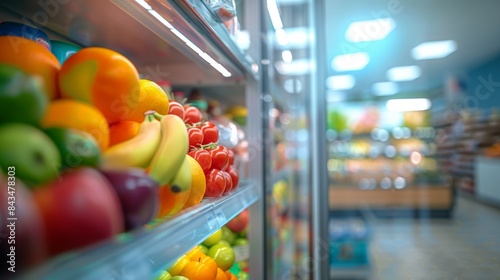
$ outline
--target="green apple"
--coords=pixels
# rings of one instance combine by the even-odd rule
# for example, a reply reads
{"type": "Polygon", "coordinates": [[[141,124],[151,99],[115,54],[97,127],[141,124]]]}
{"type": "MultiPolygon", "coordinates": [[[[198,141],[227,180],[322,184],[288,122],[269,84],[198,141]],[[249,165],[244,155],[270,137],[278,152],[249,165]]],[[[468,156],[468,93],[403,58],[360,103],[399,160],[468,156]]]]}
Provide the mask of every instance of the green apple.
{"type": "Polygon", "coordinates": [[[0,112],[2,112],[1,123],[13,122],[17,122],[37,125],[43,117],[49,102],[46,94],[43,89],[43,81],[35,76],[30,76],[20,69],[12,65],[0,64],[0,112]]]}
{"type": "Polygon", "coordinates": [[[43,130],[51,139],[54,142],[60,153],[62,162],[62,169],[74,168],[80,166],[99,167],[101,153],[99,146],[96,140],[89,134],[79,130],[67,128],[51,127],[43,130]]]}
{"type": "Polygon", "coordinates": [[[248,239],[239,237],[238,238],[237,237],[233,243],[233,247],[234,246],[248,245],[249,244],[248,239]]]}
{"type": "Polygon", "coordinates": [[[209,256],[214,259],[217,264],[222,270],[226,271],[231,268],[235,261],[235,255],[234,250],[230,247],[224,244],[219,243],[212,246],[209,250],[208,256],[209,256]]]}
{"type": "Polygon", "coordinates": [[[221,239],[220,241],[215,244],[215,245],[220,244],[222,244],[226,246],[231,247],[231,244],[225,240],[223,240],[221,239]]]}
{"type": "Polygon", "coordinates": [[[224,240],[231,244],[233,243],[237,235],[233,232],[226,226],[224,226],[221,228],[222,232],[222,240],[224,240]]]}
{"type": "Polygon", "coordinates": [[[61,164],[61,158],[57,148],[47,135],[40,130],[29,125],[17,123],[11,123],[0,126],[0,168],[6,173],[14,168],[15,176],[19,178],[32,187],[49,182],[57,177],[59,173],[59,167],[61,164]]]}
{"type": "Polygon", "coordinates": [[[199,244],[201,245],[197,245],[200,247],[202,251],[205,255],[208,254],[209,248],[206,246],[202,244],[199,244]]]}
{"type": "Polygon", "coordinates": [[[172,280],[191,280],[187,278],[188,277],[180,276],[175,276],[169,279],[172,280]]]}
{"type": "Polygon", "coordinates": [[[202,244],[208,247],[210,247],[215,244],[219,242],[221,240],[222,236],[222,231],[223,230],[219,229],[202,242],[202,244]]]}

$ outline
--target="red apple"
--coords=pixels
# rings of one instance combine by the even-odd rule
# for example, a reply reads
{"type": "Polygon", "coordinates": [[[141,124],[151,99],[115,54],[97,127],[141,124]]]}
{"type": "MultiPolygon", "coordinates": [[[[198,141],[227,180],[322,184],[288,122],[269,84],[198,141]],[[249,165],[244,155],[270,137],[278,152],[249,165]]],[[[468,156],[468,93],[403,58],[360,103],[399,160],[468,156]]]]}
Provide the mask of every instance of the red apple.
{"type": "Polygon", "coordinates": [[[124,220],[118,196],[108,181],[96,170],[89,168],[81,168],[72,170],[60,176],[60,178],[50,184],[35,190],[34,195],[41,211],[45,226],[46,239],[51,255],[83,247],[109,238],[123,231],[124,227],[124,220]]]}
{"type": "Polygon", "coordinates": [[[156,216],[159,206],[159,198],[157,190],[159,186],[157,182],[150,177],[143,169],[126,169],[124,170],[105,170],[101,171],[114,188],[119,197],[125,221],[125,229],[128,231],[143,226],[156,216]]]}
{"type": "Polygon", "coordinates": [[[17,178],[10,176],[4,175],[0,173],[0,243],[0,251],[3,252],[0,258],[2,262],[0,276],[1,279],[4,273],[9,275],[13,273],[7,269],[15,265],[15,271],[24,271],[29,267],[46,259],[48,256],[44,240],[44,226],[41,217],[40,212],[32,195],[28,188],[17,178]]]}
{"type": "Polygon", "coordinates": [[[226,226],[232,231],[236,233],[238,233],[242,231],[247,227],[249,218],[248,211],[249,210],[245,209],[238,215],[227,223],[226,226]]]}

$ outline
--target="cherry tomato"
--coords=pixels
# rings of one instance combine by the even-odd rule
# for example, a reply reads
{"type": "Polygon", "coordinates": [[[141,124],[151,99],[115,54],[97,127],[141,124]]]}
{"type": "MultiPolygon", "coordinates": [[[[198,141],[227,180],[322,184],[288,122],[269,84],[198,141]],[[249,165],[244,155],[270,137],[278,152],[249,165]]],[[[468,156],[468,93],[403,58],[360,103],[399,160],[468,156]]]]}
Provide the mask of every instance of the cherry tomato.
{"type": "Polygon", "coordinates": [[[225,147],[219,145],[215,148],[208,151],[210,152],[212,159],[212,168],[223,170],[225,170],[229,164],[229,160],[227,150],[225,147]]]}
{"type": "Polygon", "coordinates": [[[203,132],[204,138],[202,145],[203,144],[217,143],[219,138],[219,132],[217,126],[213,123],[209,121],[205,121],[201,127],[201,131],[203,132]]]}
{"type": "Polygon", "coordinates": [[[239,180],[239,175],[237,170],[233,165],[229,165],[226,171],[231,177],[233,185],[233,189],[235,189],[237,187],[239,180]]]}
{"type": "Polygon", "coordinates": [[[233,150],[228,148],[226,148],[228,154],[229,164],[229,165],[233,165],[234,163],[235,155],[233,150]]]}
{"type": "Polygon", "coordinates": [[[203,141],[203,134],[200,128],[196,127],[191,127],[187,129],[189,140],[189,145],[190,149],[193,148],[199,148],[201,145],[203,141]]]}
{"type": "Polygon", "coordinates": [[[184,109],[185,112],[184,117],[184,121],[186,124],[190,124],[190,125],[201,122],[202,115],[198,108],[197,108],[193,106],[186,106],[184,109]]]}
{"type": "Polygon", "coordinates": [[[170,101],[169,104],[169,110],[168,114],[171,114],[176,115],[182,119],[183,120],[184,120],[185,110],[184,112],[184,107],[178,102],[174,101],[170,101]]]}
{"type": "Polygon", "coordinates": [[[224,176],[221,172],[221,170],[216,169],[212,169],[207,173],[205,173],[206,181],[206,186],[205,197],[217,197],[221,196],[224,192],[226,187],[226,180],[224,176]]]}
{"type": "Polygon", "coordinates": [[[221,170],[220,172],[224,177],[226,185],[226,187],[224,191],[224,193],[230,192],[233,188],[233,184],[231,176],[228,172],[224,171],[221,170]]]}
{"type": "Polygon", "coordinates": [[[211,168],[212,164],[212,160],[210,152],[207,151],[209,150],[194,150],[188,153],[188,155],[189,155],[195,159],[200,165],[204,172],[205,173],[207,173],[211,168]]]}

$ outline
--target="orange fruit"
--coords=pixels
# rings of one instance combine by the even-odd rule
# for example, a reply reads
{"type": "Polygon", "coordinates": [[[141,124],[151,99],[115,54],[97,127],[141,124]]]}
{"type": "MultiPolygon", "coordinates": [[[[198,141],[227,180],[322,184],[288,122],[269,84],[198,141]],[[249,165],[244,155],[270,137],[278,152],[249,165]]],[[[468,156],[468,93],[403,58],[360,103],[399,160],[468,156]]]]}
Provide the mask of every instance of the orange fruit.
{"type": "Polygon", "coordinates": [[[144,119],[144,114],[146,111],[153,110],[160,114],[164,115],[168,114],[169,108],[169,101],[167,95],[159,85],[152,81],[144,79],[141,79],[139,82],[140,89],[139,93],[138,102],[136,106],[131,108],[130,113],[126,117],[126,119],[138,122],[142,122],[144,119]]]}
{"type": "Polygon", "coordinates": [[[189,251],[186,255],[191,261],[199,261],[204,257],[206,257],[206,255],[199,246],[195,246],[194,248],[189,251]]]}
{"type": "Polygon", "coordinates": [[[41,122],[43,128],[55,127],[72,128],[86,132],[92,135],[98,143],[101,149],[104,150],[108,147],[109,141],[109,128],[105,118],[99,110],[87,104],[75,100],[64,99],[56,100],[50,103],[44,117],[41,122]]]}
{"type": "Polygon", "coordinates": [[[214,280],[217,274],[217,270],[201,262],[193,261],[191,261],[184,267],[179,275],[185,277],[189,279],[204,280],[214,280]]]}
{"type": "Polygon", "coordinates": [[[185,203],[182,209],[193,206],[201,202],[201,201],[204,196],[206,189],[206,178],[204,174],[203,170],[199,164],[195,159],[188,155],[187,156],[189,162],[192,175],[192,180],[190,196],[185,203]]]}
{"type": "Polygon", "coordinates": [[[160,205],[158,213],[156,218],[162,218],[168,215],[172,215],[180,211],[183,207],[187,200],[189,199],[191,190],[188,190],[177,193],[172,192],[170,187],[168,185],[164,185],[158,189],[160,200],[160,205]]]}
{"type": "Polygon", "coordinates": [[[229,279],[228,279],[226,274],[225,271],[218,267],[217,269],[217,273],[215,279],[216,280],[231,280],[229,279]]]}
{"type": "Polygon", "coordinates": [[[139,129],[139,127],[141,123],[133,121],[120,121],[109,126],[109,131],[110,135],[109,146],[110,147],[114,145],[128,140],[134,137],[137,133],[139,129]]]}
{"type": "Polygon", "coordinates": [[[58,72],[61,66],[58,60],[51,52],[41,45],[31,40],[15,36],[0,36],[0,63],[10,65],[16,66],[29,74],[39,76],[43,82],[43,88],[49,100],[55,99],[58,95],[57,78],[58,72]]]}
{"type": "Polygon", "coordinates": [[[63,64],[60,70],[58,82],[62,97],[74,99],[91,104],[101,111],[109,123],[126,120],[132,109],[136,107],[139,101],[139,75],[137,70],[130,60],[118,52],[109,49],[98,47],[88,47],[80,50],[67,59],[63,64]]]}

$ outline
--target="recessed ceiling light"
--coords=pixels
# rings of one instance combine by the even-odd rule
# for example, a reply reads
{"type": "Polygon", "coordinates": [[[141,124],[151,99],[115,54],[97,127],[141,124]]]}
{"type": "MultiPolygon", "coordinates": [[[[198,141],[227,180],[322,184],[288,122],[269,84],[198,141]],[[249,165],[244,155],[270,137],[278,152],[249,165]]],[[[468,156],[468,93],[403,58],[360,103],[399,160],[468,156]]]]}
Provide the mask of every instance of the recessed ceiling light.
{"type": "Polygon", "coordinates": [[[345,34],[346,39],[352,42],[363,42],[381,40],[385,38],[394,30],[395,26],[395,21],[391,18],[378,18],[380,19],[357,21],[351,23],[348,27],[345,34]]]}
{"type": "Polygon", "coordinates": [[[334,70],[339,72],[346,71],[351,71],[360,70],[366,67],[370,60],[369,55],[364,52],[359,52],[355,53],[347,54],[335,56],[332,61],[331,65],[334,70]]]}
{"type": "Polygon", "coordinates": [[[282,58],[285,63],[291,63],[293,59],[293,58],[292,54],[290,50],[285,50],[283,51],[282,52],[282,58]]]}
{"type": "Polygon", "coordinates": [[[290,63],[286,63],[283,61],[279,61],[275,62],[275,67],[278,72],[282,75],[304,75],[308,73],[314,68],[314,64],[311,60],[307,59],[298,59],[294,60],[290,63]]]}
{"type": "Polygon", "coordinates": [[[411,53],[413,58],[417,60],[432,59],[436,59],[443,58],[447,56],[456,51],[457,45],[454,40],[444,40],[446,41],[441,41],[425,42],[420,44],[412,49],[411,53]]]}
{"type": "Polygon", "coordinates": [[[432,105],[430,100],[425,98],[416,98],[412,99],[394,99],[388,100],[386,104],[386,108],[390,111],[397,112],[420,111],[424,111],[430,109],[431,105],[432,105]]]}
{"type": "Polygon", "coordinates": [[[387,78],[391,81],[410,81],[414,80],[419,77],[420,77],[421,73],[421,71],[420,67],[419,67],[415,65],[411,66],[407,66],[397,67],[392,68],[387,71],[387,78]]]}
{"type": "Polygon", "coordinates": [[[393,95],[397,93],[399,89],[397,84],[392,82],[380,82],[372,85],[372,89],[375,95],[380,96],[382,96],[393,95]]]}
{"type": "Polygon", "coordinates": [[[348,90],[353,88],[355,84],[355,81],[354,76],[350,75],[333,75],[335,76],[331,76],[326,79],[326,85],[328,89],[335,90],[348,90]]]}

